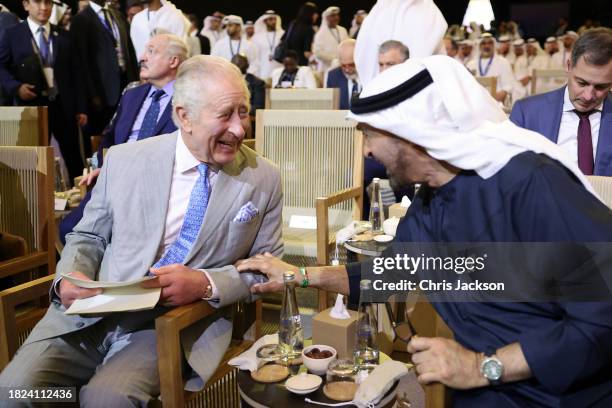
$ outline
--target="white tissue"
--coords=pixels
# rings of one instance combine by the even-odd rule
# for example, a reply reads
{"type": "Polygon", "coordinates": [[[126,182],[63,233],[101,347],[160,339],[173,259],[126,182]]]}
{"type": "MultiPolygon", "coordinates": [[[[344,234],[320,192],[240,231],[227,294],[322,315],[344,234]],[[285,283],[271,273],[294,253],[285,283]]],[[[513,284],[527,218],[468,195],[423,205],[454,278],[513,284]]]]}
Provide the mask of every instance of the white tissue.
{"type": "Polygon", "coordinates": [[[387,219],[383,222],[383,230],[386,235],[389,235],[395,237],[396,233],[400,220],[400,219],[396,217],[392,217],[387,219]]]}
{"type": "Polygon", "coordinates": [[[252,372],[256,370],[266,363],[265,361],[257,358],[256,353],[259,348],[265,345],[272,344],[278,344],[278,334],[273,334],[269,335],[266,335],[257,340],[250,348],[238,356],[231,359],[228,363],[230,365],[238,368],[241,370],[248,370],[252,372]]]}
{"type": "Polygon", "coordinates": [[[329,314],[331,318],[338,319],[348,319],[350,318],[350,314],[349,314],[343,301],[343,295],[338,293],[334,307],[332,309],[329,314]]]}
{"type": "Polygon", "coordinates": [[[407,208],[411,205],[411,201],[408,197],[404,195],[402,198],[401,202],[400,204],[402,208],[407,208]]]}

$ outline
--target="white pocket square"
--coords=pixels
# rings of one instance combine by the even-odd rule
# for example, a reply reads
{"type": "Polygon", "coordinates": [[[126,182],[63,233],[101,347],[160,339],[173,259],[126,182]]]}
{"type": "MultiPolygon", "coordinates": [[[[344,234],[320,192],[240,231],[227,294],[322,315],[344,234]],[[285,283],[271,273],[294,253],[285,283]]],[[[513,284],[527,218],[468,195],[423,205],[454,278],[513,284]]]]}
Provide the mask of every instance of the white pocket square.
{"type": "Polygon", "coordinates": [[[259,210],[255,207],[251,201],[242,206],[232,221],[239,223],[246,223],[250,221],[254,218],[259,214],[259,210]]]}

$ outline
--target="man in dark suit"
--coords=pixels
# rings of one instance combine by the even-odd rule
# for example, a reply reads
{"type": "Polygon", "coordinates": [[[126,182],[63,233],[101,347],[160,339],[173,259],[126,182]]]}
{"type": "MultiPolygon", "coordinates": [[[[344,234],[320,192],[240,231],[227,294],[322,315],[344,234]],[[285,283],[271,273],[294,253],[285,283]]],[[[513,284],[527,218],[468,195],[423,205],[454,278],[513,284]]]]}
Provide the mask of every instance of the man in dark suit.
{"type": "MultiPolygon", "coordinates": [[[[172,119],[172,106],[171,101],[174,90],[174,84],[179,66],[188,56],[187,45],[179,38],[170,34],[160,34],[151,38],[145,47],[145,51],[140,62],[140,76],[146,83],[126,91],[121,98],[115,115],[103,134],[103,138],[99,151],[92,159],[100,167],[102,163],[102,151],[114,145],[135,142],[149,137],[173,132],[177,129],[172,119]]],[[[72,231],[74,227],[82,218],[84,208],[90,197],[89,193],[82,201],[78,207],[65,217],[60,224],[60,237],[64,242],[66,234],[72,231]]],[[[82,184],[91,185],[100,173],[100,169],[96,168],[87,177],[83,179],[82,184]]]]}
{"type": "Polygon", "coordinates": [[[340,109],[345,110],[350,109],[350,102],[353,95],[358,95],[361,89],[361,87],[355,65],[354,59],[355,39],[348,39],[341,42],[338,47],[338,58],[340,63],[339,67],[330,70],[327,75],[326,88],[339,88],[340,92],[340,109]]]}
{"type": "Polygon", "coordinates": [[[70,31],[73,37],[78,52],[80,69],[85,74],[90,116],[90,125],[87,130],[90,135],[100,134],[112,116],[116,109],[123,88],[130,82],[138,80],[137,60],[129,34],[128,24],[124,16],[114,9],[105,7],[103,0],[91,0],[88,6],[81,11],[73,18],[70,31]]]}
{"type": "Polygon", "coordinates": [[[509,118],[517,125],[537,132],[563,147],[570,155],[576,159],[581,170],[588,175],[612,176],[612,97],[610,93],[612,86],[612,30],[608,28],[600,28],[587,31],[576,41],[568,65],[568,85],[560,89],[517,101],[509,118]]]}
{"type": "Polygon", "coordinates": [[[71,178],[82,174],[83,164],[80,155],[77,124],[84,126],[87,122],[85,97],[76,63],[76,54],[71,40],[67,33],[55,26],[49,24],[52,6],[52,0],[28,0],[23,3],[29,17],[21,23],[7,28],[0,40],[0,82],[7,97],[12,98],[15,105],[48,106],[49,131],[57,139],[71,178]]]}

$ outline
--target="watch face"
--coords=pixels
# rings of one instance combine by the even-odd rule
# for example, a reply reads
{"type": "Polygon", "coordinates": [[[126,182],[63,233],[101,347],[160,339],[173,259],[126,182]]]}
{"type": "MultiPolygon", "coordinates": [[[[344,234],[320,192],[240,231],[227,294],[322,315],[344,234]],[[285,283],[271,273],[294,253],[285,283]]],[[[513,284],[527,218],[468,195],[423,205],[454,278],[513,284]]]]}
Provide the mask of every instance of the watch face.
{"type": "Polygon", "coordinates": [[[483,365],[483,373],[486,378],[493,381],[501,379],[503,369],[501,364],[495,360],[489,358],[483,365]]]}

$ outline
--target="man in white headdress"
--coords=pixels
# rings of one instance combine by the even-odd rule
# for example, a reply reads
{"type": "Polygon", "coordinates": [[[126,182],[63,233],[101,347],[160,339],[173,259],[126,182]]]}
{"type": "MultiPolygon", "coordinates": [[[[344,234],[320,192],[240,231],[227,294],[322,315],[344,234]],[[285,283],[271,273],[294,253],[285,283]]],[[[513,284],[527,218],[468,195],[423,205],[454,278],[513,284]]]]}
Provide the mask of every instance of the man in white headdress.
{"type": "Polygon", "coordinates": [[[249,62],[249,67],[248,72],[259,77],[259,58],[257,46],[246,39],[243,32],[243,21],[240,16],[232,15],[224,16],[223,22],[226,27],[226,35],[215,43],[211,51],[211,55],[221,57],[229,61],[237,54],[244,54],[247,58],[249,62]]]}
{"type": "Polygon", "coordinates": [[[137,57],[139,57],[144,53],[145,45],[149,40],[154,30],[162,30],[166,33],[173,34],[186,42],[191,24],[181,11],[173,3],[168,0],[150,0],[146,8],[134,16],[130,25],[130,35],[137,57]]]}
{"type": "Polygon", "coordinates": [[[515,101],[528,95],[528,85],[531,79],[529,74],[525,42],[523,39],[518,39],[513,42],[513,50],[516,58],[513,67],[514,75],[517,82],[516,90],[517,88],[515,101]]]}
{"type": "Polygon", "coordinates": [[[498,41],[497,54],[505,58],[512,65],[513,65],[516,57],[511,46],[511,37],[507,35],[503,35],[499,37],[498,41]]]}
{"type": "Polygon", "coordinates": [[[321,26],[314,37],[313,44],[313,52],[317,61],[317,70],[321,72],[327,71],[331,66],[333,61],[336,57],[337,46],[344,40],[348,38],[348,33],[346,29],[339,25],[340,17],[340,8],[333,6],[327,8],[322,14],[322,19],[321,26]]]}
{"type": "Polygon", "coordinates": [[[254,24],[252,20],[247,20],[244,25],[244,33],[247,40],[247,41],[251,41],[254,34],[255,33],[254,28],[254,24]]]}
{"type": "Polygon", "coordinates": [[[548,58],[548,69],[561,69],[564,67],[563,62],[563,55],[559,51],[558,43],[556,37],[550,37],[546,38],[545,47],[545,51],[548,58]]]}
{"type": "Polygon", "coordinates": [[[222,28],[221,21],[224,16],[220,12],[216,12],[211,15],[206,17],[204,20],[203,27],[200,33],[201,35],[205,36],[209,39],[211,50],[215,43],[226,35],[222,28]]]}
{"type": "Polygon", "coordinates": [[[468,63],[474,59],[476,54],[474,48],[474,44],[472,40],[466,39],[459,42],[459,50],[456,59],[460,62],[467,67],[468,63]]]}
{"type": "MultiPolygon", "coordinates": [[[[399,224],[393,245],[380,257],[368,262],[336,266],[297,267],[265,253],[238,263],[238,271],[261,271],[270,281],[251,287],[257,293],[283,290],[283,273],[291,270],[303,285],[349,295],[351,305],[359,301],[361,279],[370,279],[372,302],[385,302],[390,294],[410,289],[401,282],[412,281],[415,287],[429,287],[424,291],[434,308],[454,333],[454,339],[413,336],[408,345],[420,384],[441,383],[452,389],[453,407],[589,406],[612,401],[612,379],[608,376],[612,351],[608,346],[612,333],[612,301],[571,302],[559,292],[566,285],[586,284],[581,301],[599,293],[599,299],[609,299],[609,291],[599,292],[597,286],[608,276],[573,260],[565,264],[576,252],[553,246],[555,242],[608,242],[612,240],[612,213],[597,197],[587,179],[560,148],[542,136],[514,125],[490,96],[458,62],[446,56],[433,56],[419,60],[411,59],[384,72],[369,82],[352,106],[349,118],[355,120],[365,136],[364,155],[382,161],[394,185],[422,184],[405,218],[399,224]],[[482,275],[475,271],[466,276],[459,271],[440,272],[436,267],[405,266],[408,259],[426,259],[421,251],[433,252],[451,255],[467,254],[484,259],[482,275]],[[514,284],[489,296],[475,290],[462,293],[461,282],[474,284],[479,277],[514,284]],[[513,248],[502,243],[515,242],[534,264],[509,261],[513,248]],[[520,300],[500,301],[510,292],[519,294],[524,287],[532,294],[551,293],[550,297],[527,295],[520,300]],[[443,280],[452,287],[438,291],[429,285],[443,280]],[[482,254],[495,247],[500,249],[496,256],[509,256],[503,260],[482,254]],[[538,255],[530,243],[550,243],[538,255]],[[461,243],[479,242],[479,246],[462,247],[461,243]]],[[[601,256],[607,259],[609,251],[603,245],[583,262],[601,256]]]]}
{"type": "Polygon", "coordinates": [[[448,26],[441,12],[432,0],[378,0],[362,24],[355,52],[355,61],[362,84],[366,84],[380,72],[377,57],[378,49],[383,42],[390,40],[398,40],[407,46],[410,51],[410,58],[420,58],[431,55],[445,53],[444,45],[442,40],[447,30],[448,26]]]}
{"type": "Polygon", "coordinates": [[[504,57],[496,54],[495,49],[495,40],[491,34],[485,32],[481,38],[479,48],[479,56],[474,60],[468,63],[467,67],[476,77],[495,77],[497,80],[496,92],[495,99],[502,103],[506,100],[507,96],[512,95],[515,85],[515,80],[511,65],[504,57]]]}
{"type": "MultiPolygon", "coordinates": [[[[527,86],[528,94],[531,95],[531,90],[532,86],[531,82],[533,78],[535,70],[546,70],[551,68],[550,64],[551,62],[550,57],[541,47],[538,41],[534,38],[529,38],[527,41],[526,49],[528,65],[529,83],[527,86]]],[[[546,90],[550,89],[550,84],[546,81],[541,82],[546,90]]]]}
{"type": "Polygon", "coordinates": [[[368,14],[365,10],[358,10],[355,14],[351,23],[351,27],[349,30],[349,36],[354,39],[356,39],[359,33],[363,21],[368,14]]]}
{"type": "Polygon", "coordinates": [[[257,19],[254,26],[255,32],[252,41],[256,46],[259,53],[260,73],[259,78],[266,80],[270,78],[273,70],[283,65],[273,59],[274,51],[284,33],[281,24],[281,20],[274,10],[267,10],[264,14],[257,19]]]}
{"type": "Polygon", "coordinates": [[[561,41],[562,45],[560,52],[563,65],[563,69],[567,65],[567,61],[570,59],[574,43],[578,38],[578,34],[574,31],[567,31],[563,36],[561,41]]]}

